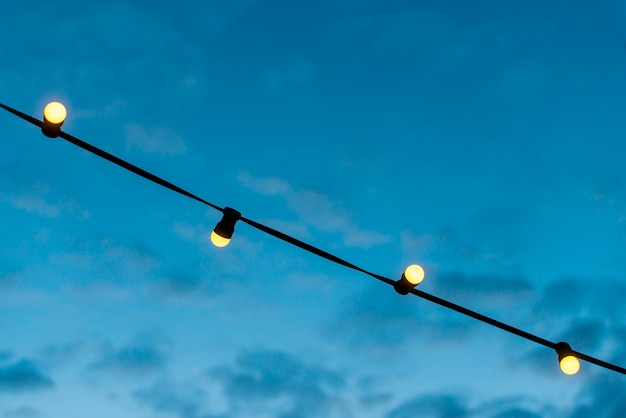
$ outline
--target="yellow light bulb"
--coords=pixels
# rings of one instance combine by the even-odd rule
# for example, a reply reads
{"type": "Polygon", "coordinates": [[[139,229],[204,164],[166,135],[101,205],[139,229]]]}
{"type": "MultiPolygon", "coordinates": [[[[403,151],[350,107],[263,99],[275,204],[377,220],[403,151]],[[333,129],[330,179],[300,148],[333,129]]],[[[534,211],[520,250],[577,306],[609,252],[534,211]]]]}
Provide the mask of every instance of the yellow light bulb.
{"type": "Polygon", "coordinates": [[[404,276],[407,281],[412,285],[416,285],[422,282],[425,276],[425,273],[422,267],[416,264],[414,264],[407,267],[404,272],[404,276]]]}
{"type": "Polygon", "coordinates": [[[563,373],[570,375],[576,374],[580,368],[580,363],[577,357],[571,355],[567,355],[560,360],[560,367],[563,373]]]}
{"type": "Polygon", "coordinates": [[[230,238],[225,238],[221,236],[214,231],[212,231],[210,238],[212,243],[217,247],[221,248],[227,246],[231,240],[230,238]]]}
{"type": "Polygon", "coordinates": [[[47,121],[54,124],[59,124],[63,123],[67,115],[67,111],[63,104],[56,102],[51,102],[45,106],[44,111],[44,116],[47,121]]]}

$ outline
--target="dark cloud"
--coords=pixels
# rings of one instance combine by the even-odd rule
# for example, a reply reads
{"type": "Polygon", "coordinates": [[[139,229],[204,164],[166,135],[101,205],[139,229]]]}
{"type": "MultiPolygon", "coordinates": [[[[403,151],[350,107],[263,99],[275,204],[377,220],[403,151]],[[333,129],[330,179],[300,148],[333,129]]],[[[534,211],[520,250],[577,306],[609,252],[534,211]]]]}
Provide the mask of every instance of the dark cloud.
{"type": "Polygon", "coordinates": [[[536,303],[534,311],[542,316],[551,315],[573,314],[579,312],[584,306],[585,295],[586,287],[582,281],[570,278],[557,281],[550,284],[543,290],[541,298],[536,303]]]}
{"type": "Polygon", "coordinates": [[[494,415],[493,414],[493,418],[540,418],[543,416],[537,413],[518,407],[512,407],[498,413],[494,415]]]}
{"type": "Polygon", "coordinates": [[[333,339],[338,337],[353,345],[386,344],[396,346],[405,342],[414,334],[415,321],[419,314],[418,306],[413,298],[401,298],[390,289],[385,289],[378,286],[369,286],[368,288],[349,299],[342,302],[336,319],[330,322],[332,324],[327,331],[333,339]]]}
{"type": "Polygon", "coordinates": [[[0,367],[0,392],[23,392],[46,389],[52,388],[54,385],[52,380],[41,371],[29,360],[23,359],[15,363],[6,366],[0,367]]]}
{"type": "MultiPolygon", "coordinates": [[[[599,320],[572,321],[567,330],[555,336],[554,341],[563,341],[569,343],[574,350],[623,366],[626,356],[620,358],[625,352],[616,351],[612,356],[605,357],[601,354],[608,341],[624,341],[619,339],[619,332],[612,329],[599,320]]],[[[562,374],[558,366],[558,358],[555,351],[542,346],[535,346],[521,354],[512,350],[513,356],[508,360],[511,367],[521,367],[532,370],[536,374],[554,378],[559,378],[562,374]]],[[[587,376],[590,371],[597,371],[597,366],[582,361],[581,367],[587,376]]]]}
{"type": "Polygon", "coordinates": [[[37,418],[42,416],[41,412],[38,409],[30,407],[20,407],[18,408],[5,411],[3,415],[2,414],[3,418],[37,418]]]}
{"type": "Polygon", "coordinates": [[[147,389],[141,390],[134,392],[133,397],[141,403],[147,406],[156,412],[164,414],[170,414],[177,417],[184,418],[195,418],[207,415],[200,415],[206,395],[203,391],[197,388],[193,388],[188,385],[181,385],[166,381],[161,381],[154,384],[147,389]]]}
{"type": "Polygon", "coordinates": [[[494,418],[538,418],[544,416],[557,416],[557,409],[548,405],[538,405],[535,400],[529,399],[522,396],[516,396],[512,397],[506,397],[488,401],[477,406],[472,411],[471,416],[494,418]],[[533,405],[537,410],[528,409],[528,405],[533,405]]]}
{"type": "Polygon", "coordinates": [[[9,360],[13,357],[13,353],[11,351],[7,350],[4,350],[0,351],[0,364],[9,360]]]}
{"type": "Polygon", "coordinates": [[[325,334],[334,341],[338,340],[356,347],[383,346],[387,349],[395,349],[412,340],[419,339],[426,344],[438,345],[467,339],[475,330],[477,322],[453,312],[445,310],[419,298],[412,296],[401,297],[390,288],[386,288],[373,284],[353,297],[342,302],[335,318],[328,322],[332,324],[325,330],[325,334]]]}
{"type": "Polygon", "coordinates": [[[595,320],[578,321],[571,325],[559,338],[560,341],[567,341],[574,349],[581,351],[596,351],[606,339],[608,332],[606,324],[598,319],[593,319],[595,320]]]}
{"type": "Polygon", "coordinates": [[[178,275],[172,275],[160,278],[155,284],[154,291],[157,296],[166,297],[174,297],[172,298],[188,296],[203,288],[204,283],[200,278],[192,274],[182,274],[178,275]]]}
{"type": "Polygon", "coordinates": [[[337,372],[318,366],[307,364],[284,352],[259,350],[246,352],[239,356],[234,367],[224,367],[211,371],[209,376],[220,382],[231,407],[231,413],[235,416],[242,411],[249,411],[253,408],[258,411],[266,411],[273,416],[282,417],[308,417],[329,416],[344,409],[338,392],[345,386],[344,377],[337,372]]]}
{"type": "Polygon", "coordinates": [[[418,397],[406,402],[395,408],[387,414],[387,418],[412,418],[417,416],[424,417],[449,418],[460,418],[469,416],[469,411],[463,399],[454,395],[427,395],[418,397]]]}
{"type": "Polygon", "coordinates": [[[428,394],[415,397],[397,406],[387,414],[387,418],[422,417],[451,418],[536,418],[548,415],[555,416],[554,409],[541,405],[533,404],[539,411],[532,410],[526,406],[532,402],[522,397],[499,398],[472,406],[470,402],[466,397],[459,394],[428,394]]]}
{"type": "Polygon", "coordinates": [[[578,397],[579,401],[569,415],[572,418],[580,418],[594,416],[600,416],[608,418],[620,418],[626,416],[626,397],[623,396],[626,391],[626,382],[622,375],[612,372],[600,372],[582,388],[578,397]]]}
{"type": "Polygon", "coordinates": [[[134,345],[122,348],[116,351],[108,352],[90,366],[90,370],[101,372],[110,372],[123,375],[132,376],[141,376],[153,373],[160,370],[164,367],[164,359],[162,353],[155,347],[147,345],[134,345]]]}
{"type": "MultiPolygon", "coordinates": [[[[382,288],[378,285],[372,286],[348,300],[343,301],[337,316],[328,332],[333,338],[338,338],[352,345],[384,344],[388,348],[396,347],[416,338],[425,343],[438,345],[465,340],[471,336],[477,328],[478,322],[455,312],[434,305],[430,302],[412,296],[400,297],[392,290],[382,288]]],[[[522,278],[509,278],[496,275],[482,275],[470,276],[459,273],[446,273],[438,276],[422,290],[470,308],[474,308],[483,313],[487,313],[491,310],[505,307],[509,310],[527,303],[533,296],[531,283],[522,278]]]]}
{"type": "Polygon", "coordinates": [[[552,318],[578,315],[582,313],[589,315],[593,315],[597,312],[610,321],[620,320],[623,309],[623,301],[626,297],[626,283],[620,282],[616,280],[608,279],[567,278],[550,283],[543,291],[541,298],[537,301],[533,310],[536,314],[546,318],[552,318]]]}

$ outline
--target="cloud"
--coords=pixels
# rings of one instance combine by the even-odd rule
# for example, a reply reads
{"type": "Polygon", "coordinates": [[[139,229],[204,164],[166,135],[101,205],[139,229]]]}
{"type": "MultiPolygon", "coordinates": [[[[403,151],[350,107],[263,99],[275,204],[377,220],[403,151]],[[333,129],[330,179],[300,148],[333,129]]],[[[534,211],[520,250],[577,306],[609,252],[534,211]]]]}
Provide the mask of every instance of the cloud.
{"type": "Polygon", "coordinates": [[[8,203],[15,208],[36,214],[48,218],[54,218],[59,216],[63,213],[80,213],[82,218],[89,216],[89,212],[79,209],[77,203],[72,199],[67,200],[60,198],[54,199],[55,194],[50,186],[47,182],[37,182],[24,189],[7,193],[0,191],[0,199],[8,203]]]}
{"type": "Polygon", "coordinates": [[[340,308],[337,313],[337,317],[329,321],[332,325],[325,331],[331,340],[339,339],[350,345],[365,346],[375,344],[392,349],[415,337],[417,333],[415,325],[416,318],[420,315],[414,298],[401,298],[390,288],[386,289],[379,285],[371,285],[362,291],[339,304],[340,308]]]}
{"type": "Polygon", "coordinates": [[[498,398],[477,404],[468,402],[468,397],[458,393],[440,393],[436,394],[422,394],[409,399],[393,409],[387,414],[385,418],[399,418],[419,416],[427,418],[431,417],[436,418],[535,418],[547,416],[555,417],[563,416],[562,412],[547,404],[539,404],[534,400],[519,396],[515,397],[498,398]]]}
{"type": "Polygon", "coordinates": [[[23,359],[9,365],[0,367],[0,392],[9,392],[11,393],[26,392],[52,388],[54,385],[53,381],[41,371],[29,360],[23,359]]]}
{"type": "Polygon", "coordinates": [[[125,126],[125,133],[127,149],[138,148],[147,153],[156,153],[164,155],[180,155],[187,153],[187,147],[182,138],[170,129],[163,127],[156,127],[147,129],[137,124],[129,124],[125,126]]]}
{"type": "MultiPolygon", "coordinates": [[[[613,280],[596,280],[591,285],[587,279],[566,278],[552,282],[541,289],[529,303],[523,314],[527,323],[532,324],[532,328],[527,330],[554,342],[563,341],[569,343],[573,349],[595,357],[622,365],[626,358],[620,349],[624,336],[623,329],[626,329],[626,322],[622,314],[625,285],[613,280]]],[[[516,357],[510,358],[509,364],[522,364],[526,367],[532,368],[534,372],[554,377],[559,376],[561,372],[556,367],[556,355],[553,351],[541,346],[536,346],[516,357]]],[[[598,367],[589,365],[594,370],[598,367]]],[[[604,368],[598,371],[604,372],[604,368]]]]}
{"type": "Polygon", "coordinates": [[[468,416],[469,411],[466,406],[464,401],[456,396],[450,395],[427,395],[425,396],[420,396],[404,403],[397,407],[387,414],[387,418],[411,418],[417,415],[421,417],[452,418],[460,418],[468,416]]]}
{"type": "Polygon", "coordinates": [[[62,273],[67,271],[73,273],[70,275],[78,280],[71,284],[75,286],[75,290],[88,291],[95,282],[107,286],[111,286],[130,283],[128,279],[147,279],[153,277],[160,265],[159,260],[153,255],[139,249],[117,244],[113,241],[108,239],[104,239],[98,242],[86,241],[80,242],[80,248],[54,253],[49,256],[50,263],[58,271],[62,273]]]}
{"type": "Polygon", "coordinates": [[[155,286],[156,293],[163,296],[173,297],[186,296],[196,292],[196,291],[202,287],[203,281],[195,275],[191,274],[188,275],[184,274],[178,274],[163,277],[158,280],[155,286]]]}
{"type": "Polygon", "coordinates": [[[210,372],[208,376],[222,383],[224,393],[228,400],[233,416],[252,416],[299,417],[334,416],[338,413],[342,417],[343,406],[339,393],[345,385],[345,379],[341,374],[323,367],[308,364],[289,354],[281,351],[261,350],[253,350],[242,353],[238,358],[234,367],[221,367],[210,372]]]}
{"type": "Polygon", "coordinates": [[[15,409],[6,410],[3,414],[3,418],[37,418],[43,416],[40,410],[32,407],[28,407],[24,406],[25,407],[19,407],[15,409]]]}
{"type": "Polygon", "coordinates": [[[587,319],[589,320],[577,321],[574,323],[564,332],[559,337],[559,341],[567,341],[574,349],[581,351],[597,351],[606,340],[608,334],[608,330],[605,322],[598,319],[587,319]]]}
{"type": "Polygon", "coordinates": [[[59,216],[61,213],[61,205],[49,203],[46,199],[46,196],[50,194],[50,186],[46,183],[34,184],[31,189],[15,195],[9,196],[2,194],[0,197],[9,202],[13,207],[35,213],[42,216],[51,218],[59,216]]]}
{"type": "Polygon", "coordinates": [[[163,355],[156,347],[144,344],[132,345],[108,352],[90,366],[90,371],[103,372],[134,377],[141,377],[161,370],[164,366],[164,360],[163,355]]]}
{"type": "Polygon", "coordinates": [[[535,302],[534,312],[544,318],[553,319],[567,317],[571,318],[593,316],[601,312],[603,317],[612,324],[622,321],[623,301],[626,297],[626,283],[614,279],[580,278],[565,278],[550,283],[542,292],[542,296],[535,302]]]}
{"type": "Polygon", "coordinates": [[[623,396],[626,391],[626,383],[622,375],[612,372],[598,373],[581,389],[578,397],[579,401],[571,410],[568,415],[572,418],[582,418],[592,416],[596,416],[601,410],[601,416],[609,418],[620,418],[626,416],[626,398],[623,396]]]}
{"type": "Polygon", "coordinates": [[[285,196],[292,192],[291,186],[285,181],[276,177],[260,178],[253,178],[247,171],[242,171],[237,178],[240,183],[258,193],[271,196],[285,196]]]}
{"type": "Polygon", "coordinates": [[[341,234],[345,246],[366,248],[390,242],[391,236],[379,232],[360,229],[353,221],[350,213],[344,209],[340,203],[332,201],[329,197],[316,191],[307,189],[295,190],[284,180],[274,177],[256,179],[244,171],[239,174],[238,179],[241,184],[261,194],[282,197],[286,202],[288,206],[306,225],[323,232],[341,234]]]}
{"type": "Polygon", "coordinates": [[[533,287],[530,282],[520,277],[508,278],[496,274],[472,276],[457,272],[440,274],[432,280],[433,291],[437,296],[456,301],[462,304],[466,302],[475,306],[486,306],[490,309],[521,304],[530,301],[533,295],[533,287]]]}
{"type": "Polygon", "coordinates": [[[67,213],[75,215],[80,218],[86,218],[90,215],[89,211],[82,208],[74,198],[65,195],[52,187],[48,181],[41,179],[53,176],[46,172],[35,173],[29,172],[23,167],[16,165],[5,165],[0,167],[0,200],[9,204],[14,208],[39,215],[46,218],[55,218],[67,213]]]}
{"type": "Polygon", "coordinates": [[[177,382],[163,380],[155,383],[150,388],[135,391],[132,396],[141,403],[146,405],[156,412],[163,414],[172,414],[177,417],[184,418],[190,418],[209,417],[200,413],[205,402],[206,396],[205,392],[190,384],[181,384],[177,382]]]}
{"type": "Polygon", "coordinates": [[[332,341],[339,341],[353,348],[374,349],[380,352],[392,353],[405,347],[407,343],[418,339],[422,345],[437,346],[461,343],[476,335],[478,322],[455,312],[438,307],[429,302],[410,295],[403,297],[395,293],[391,287],[375,283],[358,293],[343,300],[328,323],[333,324],[324,330],[324,335],[332,341]]]}

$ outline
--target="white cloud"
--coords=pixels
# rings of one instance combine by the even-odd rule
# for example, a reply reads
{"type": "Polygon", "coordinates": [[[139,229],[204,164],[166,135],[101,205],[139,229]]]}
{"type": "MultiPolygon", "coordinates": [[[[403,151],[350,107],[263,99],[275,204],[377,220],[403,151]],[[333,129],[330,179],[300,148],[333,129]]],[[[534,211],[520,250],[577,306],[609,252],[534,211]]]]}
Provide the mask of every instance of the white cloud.
{"type": "Polygon", "coordinates": [[[241,184],[261,194],[280,197],[284,198],[288,206],[305,224],[323,232],[338,233],[342,235],[344,245],[352,247],[369,247],[390,242],[391,237],[382,233],[360,229],[352,220],[352,215],[338,202],[331,200],[328,196],[313,190],[307,189],[295,190],[285,181],[279,178],[274,177],[255,179],[248,172],[243,172],[237,177],[241,184]]]}
{"type": "Polygon", "coordinates": [[[161,127],[155,127],[147,129],[137,124],[129,124],[125,126],[125,135],[128,149],[134,148],[138,148],[147,153],[155,153],[173,155],[180,155],[187,153],[187,147],[182,138],[173,131],[167,128],[161,127]]]}
{"type": "Polygon", "coordinates": [[[253,178],[249,173],[244,171],[239,174],[238,177],[239,182],[258,193],[271,196],[278,195],[286,195],[291,192],[291,188],[287,182],[279,178],[273,177],[258,179],[253,178]]]}
{"type": "Polygon", "coordinates": [[[63,213],[70,213],[77,214],[81,219],[89,216],[89,211],[80,208],[74,199],[58,199],[55,201],[51,198],[54,194],[49,184],[45,182],[37,182],[29,187],[25,187],[18,191],[16,190],[8,193],[0,191],[0,200],[8,203],[15,208],[40,215],[47,218],[54,218],[59,216],[63,213]]]}

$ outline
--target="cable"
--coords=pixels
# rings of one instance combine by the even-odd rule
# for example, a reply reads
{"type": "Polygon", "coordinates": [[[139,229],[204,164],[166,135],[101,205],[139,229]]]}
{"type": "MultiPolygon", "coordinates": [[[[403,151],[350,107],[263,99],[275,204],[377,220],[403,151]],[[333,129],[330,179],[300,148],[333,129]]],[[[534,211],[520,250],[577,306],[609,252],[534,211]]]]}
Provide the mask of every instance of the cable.
{"type": "MultiPolygon", "coordinates": [[[[65,132],[60,131],[59,136],[69,142],[93,154],[111,162],[148,180],[173,191],[202,203],[219,211],[224,212],[222,208],[199,197],[159,177],[130,163],[107,152],[75,137],[65,132]]],[[[45,123],[30,116],[10,107],[0,103],[0,107],[35,125],[42,129],[45,123]]]]}
{"type": "MultiPolygon", "coordinates": [[[[161,178],[103,150],[60,130],[59,136],[69,142],[83,149],[109,161],[154,183],[204,204],[224,213],[225,209],[211,203],[161,178]]],[[[414,288],[409,291],[413,295],[500,329],[554,350],[558,344],[545,339],[446,300],[414,288]]],[[[373,273],[319,248],[272,228],[242,216],[240,220],[248,225],[285,242],[332,262],[370,276],[391,286],[395,285],[396,281],[386,277],[373,273]]],[[[581,359],[599,366],[626,375],[626,368],[607,362],[577,351],[572,350],[571,354],[581,359]]],[[[41,128],[45,126],[43,122],[10,107],[0,103],[0,107],[41,128]]]]}
{"type": "Polygon", "coordinates": [[[146,179],[173,191],[202,203],[215,209],[223,213],[224,209],[197,196],[161,178],[132,164],[75,137],[71,135],[61,131],[59,136],[69,142],[83,149],[109,161],[146,179]]]}

